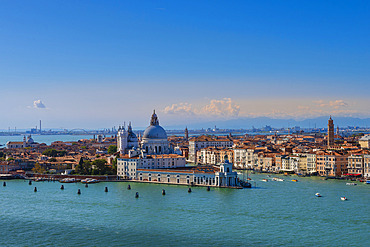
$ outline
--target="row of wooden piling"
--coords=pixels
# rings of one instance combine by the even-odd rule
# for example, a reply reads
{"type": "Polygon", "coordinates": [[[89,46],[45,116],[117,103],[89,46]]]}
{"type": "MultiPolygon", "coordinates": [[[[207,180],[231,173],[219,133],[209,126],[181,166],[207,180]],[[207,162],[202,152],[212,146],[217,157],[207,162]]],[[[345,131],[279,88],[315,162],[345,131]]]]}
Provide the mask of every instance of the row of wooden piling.
{"type": "MultiPolygon", "coordinates": [[[[139,194],[137,191],[135,194],[135,198],[139,198],[139,194]]],[[[166,195],[166,193],[164,189],[162,189],[162,195],[166,195]]],[[[78,188],[77,194],[79,195],[81,194],[81,190],[79,189],[78,188]]],[[[131,186],[129,184],[127,187],[127,190],[131,190],[131,186]]],[[[188,193],[191,193],[192,192],[191,188],[188,188],[188,193]]],[[[64,185],[61,185],[60,189],[63,190],[64,190],[64,185]]],[[[34,187],[34,192],[37,192],[37,187],[34,187]]],[[[108,187],[105,187],[105,192],[108,192],[108,187]]],[[[5,187],[6,186],[6,182],[3,182],[3,186],[5,187]]],[[[30,185],[32,185],[32,181],[30,179],[29,184],[30,185]]],[[[207,190],[208,191],[210,191],[210,187],[208,185],[207,190]]],[[[88,186],[88,184],[85,184],[86,189],[88,186]]]]}

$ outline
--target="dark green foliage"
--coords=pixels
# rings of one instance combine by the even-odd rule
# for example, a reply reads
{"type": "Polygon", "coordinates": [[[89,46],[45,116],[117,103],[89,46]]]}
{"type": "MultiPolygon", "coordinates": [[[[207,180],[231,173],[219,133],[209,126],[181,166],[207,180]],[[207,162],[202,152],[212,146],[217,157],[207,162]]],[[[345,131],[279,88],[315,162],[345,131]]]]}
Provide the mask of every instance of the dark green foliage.
{"type": "Polygon", "coordinates": [[[92,162],[91,161],[83,160],[83,158],[81,158],[79,164],[76,166],[75,171],[76,174],[85,175],[115,175],[116,173],[116,168],[112,168],[106,165],[106,160],[101,159],[97,159],[92,162]]]}
{"type": "Polygon", "coordinates": [[[46,149],[42,154],[47,156],[50,157],[60,157],[65,156],[67,152],[63,150],[61,151],[60,151],[53,149],[46,149]]]}
{"type": "Polygon", "coordinates": [[[110,145],[108,148],[108,154],[113,154],[117,152],[117,146],[115,145],[110,145]]]}

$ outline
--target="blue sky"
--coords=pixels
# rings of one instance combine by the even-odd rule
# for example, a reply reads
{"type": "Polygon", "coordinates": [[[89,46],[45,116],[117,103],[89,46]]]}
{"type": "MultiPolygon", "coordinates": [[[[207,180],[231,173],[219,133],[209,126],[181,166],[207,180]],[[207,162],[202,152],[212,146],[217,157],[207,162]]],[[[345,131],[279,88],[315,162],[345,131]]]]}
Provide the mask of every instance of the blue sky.
{"type": "Polygon", "coordinates": [[[26,128],[36,125],[40,118],[48,128],[92,128],[107,127],[131,120],[137,126],[146,126],[153,108],[157,109],[161,122],[165,125],[183,124],[205,120],[265,116],[280,118],[292,117],[299,119],[324,115],[369,117],[370,67],[370,3],[366,1],[130,1],[4,1],[0,1],[0,60],[1,110],[0,129],[11,127],[26,128]],[[43,103],[44,108],[40,108],[34,101],[43,103]]]}

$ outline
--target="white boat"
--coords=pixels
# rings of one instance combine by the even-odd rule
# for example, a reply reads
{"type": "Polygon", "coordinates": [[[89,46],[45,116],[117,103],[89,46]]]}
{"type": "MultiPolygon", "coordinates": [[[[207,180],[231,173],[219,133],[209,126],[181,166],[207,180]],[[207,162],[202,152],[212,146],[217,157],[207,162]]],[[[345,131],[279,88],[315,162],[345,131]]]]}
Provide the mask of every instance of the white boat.
{"type": "Polygon", "coordinates": [[[81,183],[91,184],[94,183],[99,183],[100,181],[96,179],[89,178],[85,178],[87,179],[81,180],[81,183]]]}
{"type": "Polygon", "coordinates": [[[358,184],[355,183],[346,183],[346,185],[354,186],[358,184]]]}
{"type": "Polygon", "coordinates": [[[343,201],[348,200],[346,197],[341,197],[342,202],[343,201]]]}
{"type": "Polygon", "coordinates": [[[65,178],[59,181],[62,183],[73,183],[77,182],[75,178],[65,178]]]}
{"type": "Polygon", "coordinates": [[[322,197],[320,193],[316,193],[315,196],[318,197],[322,197]]]}
{"type": "Polygon", "coordinates": [[[260,181],[267,182],[268,182],[268,179],[263,179],[260,181]]]}

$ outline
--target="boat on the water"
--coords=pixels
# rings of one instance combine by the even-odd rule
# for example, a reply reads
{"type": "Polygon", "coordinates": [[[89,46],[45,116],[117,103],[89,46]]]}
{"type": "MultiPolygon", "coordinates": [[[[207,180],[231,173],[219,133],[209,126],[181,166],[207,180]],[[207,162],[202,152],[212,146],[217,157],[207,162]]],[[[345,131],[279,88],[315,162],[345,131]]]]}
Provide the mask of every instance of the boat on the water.
{"type": "Polygon", "coordinates": [[[349,200],[345,197],[341,197],[341,200],[344,201],[349,200]]]}
{"type": "Polygon", "coordinates": [[[346,183],[346,185],[354,186],[358,184],[355,183],[346,183]]]}
{"type": "Polygon", "coordinates": [[[268,182],[268,179],[263,179],[260,181],[267,182],[268,182]]]}
{"type": "Polygon", "coordinates": [[[244,188],[251,188],[252,186],[252,184],[248,182],[244,181],[240,181],[240,185],[244,188]]]}
{"type": "Polygon", "coordinates": [[[96,179],[88,178],[81,180],[81,183],[90,184],[95,183],[99,183],[100,181],[96,179]]]}
{"type": "Polygon", "coordinates": [[[298,182],[298,180],[296,179],[291,180],[294,182],[298,182]]]}
{"type": "Polygon", "coordinates": [[[363,183],[367,184],[370,184],[370,180],[367,180],[363,183]]]}
{"type": "Polygon", "coordinates": [[[74,178],[65,178],[63,179],[58,182],[65,183],[74,183],[78,181],[74,178]]]}
{"type": "Polygon", "coordinates": [[[318,197],[322,197],[320,193],[316,193],[315,196],[318,197]]]}

